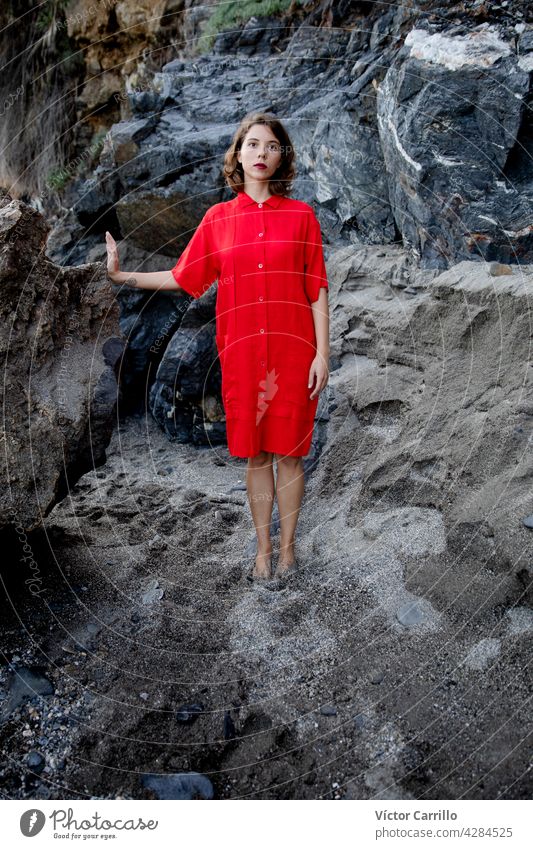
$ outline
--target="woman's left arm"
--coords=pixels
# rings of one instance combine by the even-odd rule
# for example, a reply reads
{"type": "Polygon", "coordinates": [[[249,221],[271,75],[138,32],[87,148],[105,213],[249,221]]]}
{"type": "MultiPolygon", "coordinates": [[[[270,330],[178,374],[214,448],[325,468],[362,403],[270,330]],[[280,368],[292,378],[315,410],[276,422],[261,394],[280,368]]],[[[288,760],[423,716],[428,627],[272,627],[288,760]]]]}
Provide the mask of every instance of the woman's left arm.
{"type": "Polygon", "coordinates": [[[322,287],[319,291],[318,299],[311,304],[317,344],[317,350],[316,355],[310,367],[308,389],[312,386],[316,375],[316,384],[310,396],[310,400],[314,399],[322,390],[327,384],[329,377],[329,314],[328,293],[326,288],[322,287]]]}

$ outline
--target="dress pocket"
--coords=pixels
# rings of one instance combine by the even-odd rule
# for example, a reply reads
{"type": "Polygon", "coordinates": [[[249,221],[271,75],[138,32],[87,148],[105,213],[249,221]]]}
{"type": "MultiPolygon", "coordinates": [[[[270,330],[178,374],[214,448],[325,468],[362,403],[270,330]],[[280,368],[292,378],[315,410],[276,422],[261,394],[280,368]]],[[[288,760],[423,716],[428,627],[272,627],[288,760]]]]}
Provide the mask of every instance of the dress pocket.
{"type": "Polygon", "coordinates": [[[299,407],[308,407],[310,401],[309,397],[313,389],[308,387],[309,371],[314,355],[303,354],[299,354],[287,360],[284,367],[284,401],[289,404],[299,407]]]}

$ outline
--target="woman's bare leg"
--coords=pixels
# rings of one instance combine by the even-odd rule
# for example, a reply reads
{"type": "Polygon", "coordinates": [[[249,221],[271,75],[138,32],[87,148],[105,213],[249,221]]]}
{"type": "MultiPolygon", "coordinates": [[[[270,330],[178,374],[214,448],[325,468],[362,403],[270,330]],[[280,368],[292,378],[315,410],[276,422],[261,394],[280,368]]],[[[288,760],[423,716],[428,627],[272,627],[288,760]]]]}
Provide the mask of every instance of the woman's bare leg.
{"type": "Polygon", "coordinates": [[[304,492],[304,480],[303,461],[302,457],[294,457],[275,454],[277,462],[277,472],[276,491],[280,520],[280,555],[277,568],[280,572],[295,562],[294,551],[295,533],[304,492]]]}
{"type": "Polygon", "coordinates": [[[257,456],[248,458],[248,463],[246,475],[247,495],[257,536],[257,552],[253,574],[258,577],[271,576],[271,565],[272,545],[270,535],[270,530],[274,493],[274,479],[272,453],[261,451],[257,456]]]}

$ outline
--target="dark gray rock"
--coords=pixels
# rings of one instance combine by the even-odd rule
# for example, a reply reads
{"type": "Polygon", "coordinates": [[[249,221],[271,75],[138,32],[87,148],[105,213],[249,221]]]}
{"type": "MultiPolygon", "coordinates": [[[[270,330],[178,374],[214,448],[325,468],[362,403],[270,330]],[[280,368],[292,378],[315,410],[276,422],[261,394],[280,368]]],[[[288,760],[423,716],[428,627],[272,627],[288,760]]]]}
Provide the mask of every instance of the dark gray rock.
{"type": "Polygon", "coordinates": [[[484,259],[505,262],[530,261],[533,257],[533,239],[530,229],[533,167],[526,153],[530,118],[526,107],[532,76],[516,58],[513,41],[502,39],[497,29],[480,27],[470,31],[433,33],[421,28],[412,29],[378,90],[378,115],[380,138],[389,179],[389,195],[398,227],[405,243],[414,250],[424,267],[445,269],[463,259],[484,259]]]}
{"type": "Polygon", "coordinates": [[[224,716],[223,727],[223,734],[225,740],[231,740],[235,739],[236,735],[236,730],[234,722],[229,712],[226,711],[224,716]]]}
{"type": "Polygon", "coordinates": [[[203,711],[204,709],[204,705],[200,703],[193,703],[191,704],[185,704],[179,707],[176,713],[176,718],[179,723],[186,724],[191,724],[195,722],[203,711]]]}
{"type": "Polygon", "coordinates": [[[26,702],[38,697],[50,695],[54,693],[54,686],[40,668],[33,668],[19,667],[10,673],[6,685],[6,700],[0,711],[0,722],[4,722],[11,714],[17,708],[26,702]]]}
{"type": "Polygon", "coordinates": [[[31,771],[38,774],[42,772],[45,766],[45,759],[38,751],[32,751],[28,753],[26,759],[26,763],[31,771]]]}
{"type": "Polygon", "coordinates": [[[201,799],[208,800],[213,799],[214,795],[213,787],[208,777],[196,772],[163,775],[151,774],[143,774],[141,780],[142,786],[154,793],[157,799],[164,800],[184,800],[201,799]]]}

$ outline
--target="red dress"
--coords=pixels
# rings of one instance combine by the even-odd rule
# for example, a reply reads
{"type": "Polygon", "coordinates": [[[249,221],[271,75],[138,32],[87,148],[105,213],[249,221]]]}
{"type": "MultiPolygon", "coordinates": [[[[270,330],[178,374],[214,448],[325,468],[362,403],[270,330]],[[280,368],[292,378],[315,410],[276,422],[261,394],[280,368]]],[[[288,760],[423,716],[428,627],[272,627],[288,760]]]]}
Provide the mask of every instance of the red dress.
{"type": "Polygon", "coordinates": [[[312,387],[308,388],[309,367],[316,354],[316,337],[310,304],[318,299],[321,286],[328,289],[320,226],[312,207],[302,201],[276,195],[259,204],[246,193],[240,192],[230,201],[216,204],[209,208],[172,271],[178,285],[195,298],[199,297],[218,279],[216,310],[216,340],[222,372],[222,398],[225,411],[228,449],[232,456],[253,457],[262,451],[302,457],[309,453],[318,399],[309,400],[312,387]]]}

